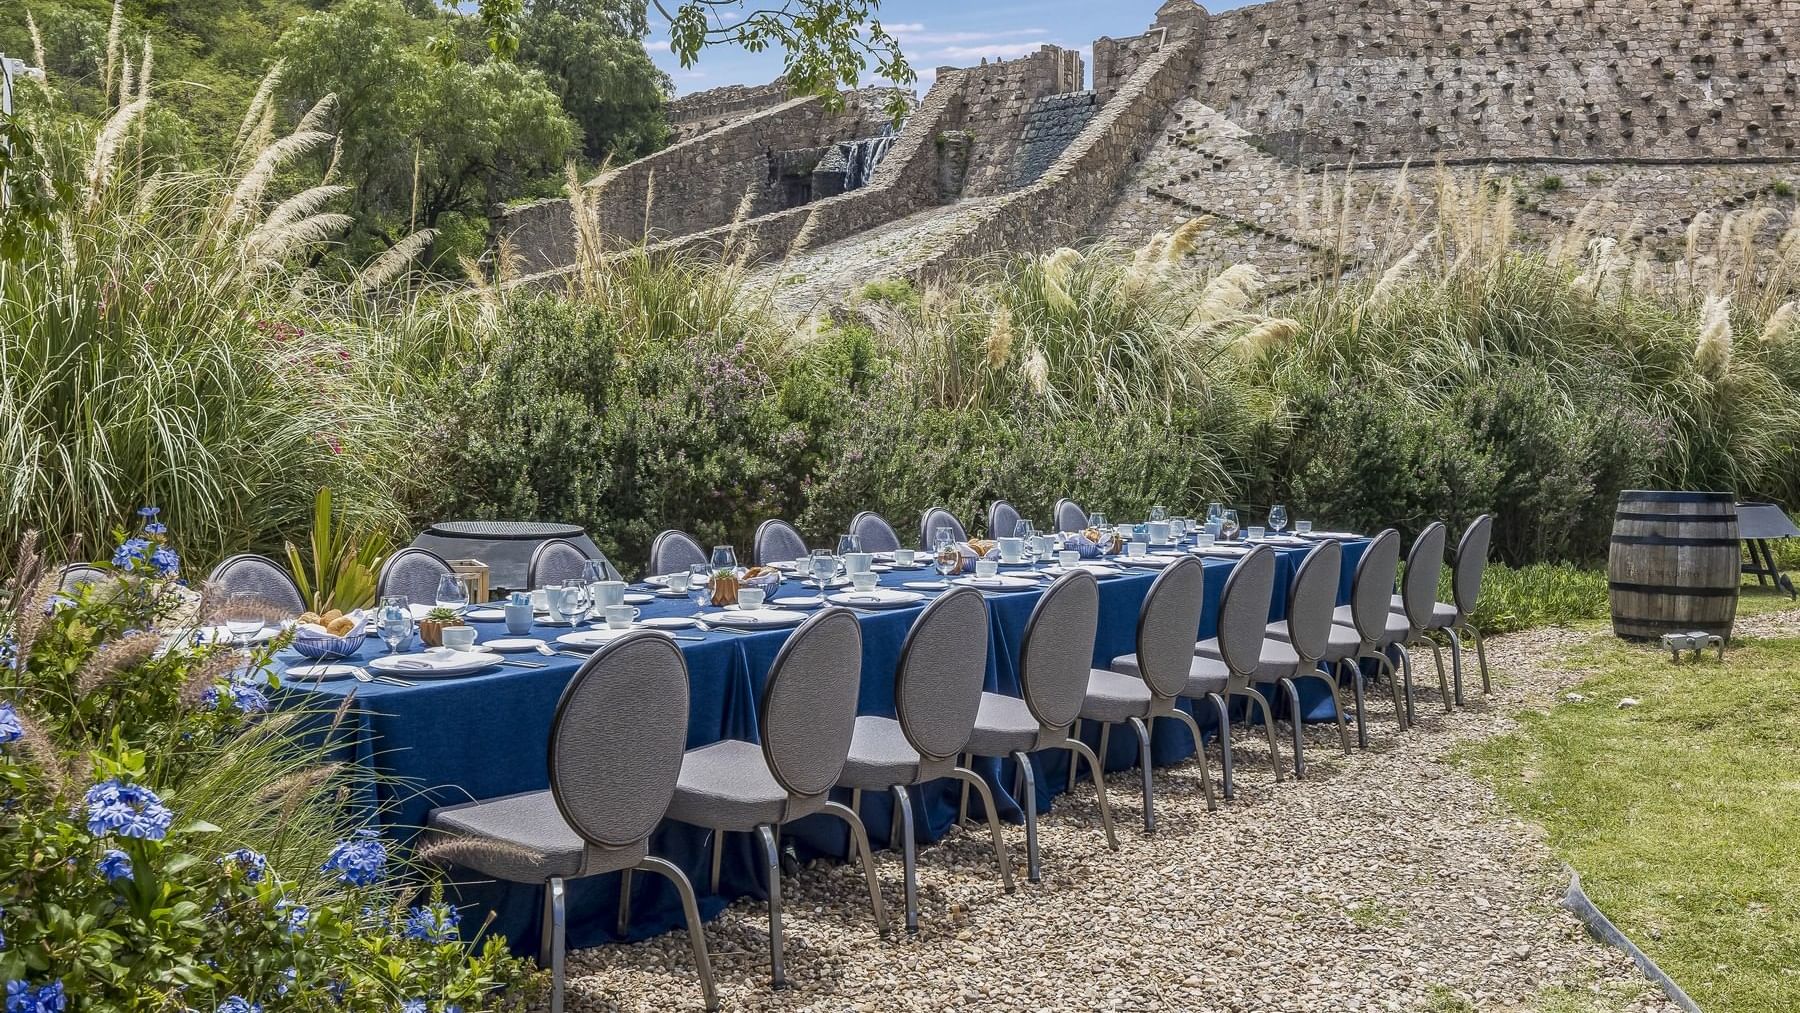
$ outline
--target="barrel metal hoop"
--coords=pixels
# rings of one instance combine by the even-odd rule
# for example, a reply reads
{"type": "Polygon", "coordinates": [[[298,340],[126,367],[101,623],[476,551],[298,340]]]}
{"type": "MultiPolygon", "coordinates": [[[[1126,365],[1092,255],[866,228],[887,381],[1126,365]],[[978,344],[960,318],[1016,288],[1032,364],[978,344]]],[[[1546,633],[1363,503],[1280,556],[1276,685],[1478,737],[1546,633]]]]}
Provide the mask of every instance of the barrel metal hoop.
{"type": "Polygon", "coordinates": [[[1713,524],[1735,522],[1736,514],[1677,514],[1630,512],[1619,510],[1615,512],[1615,520],[1666,523],[1709,523],[1713,524]]]}
{"type": "Polygon", "coordinates": [[[1718,502],[1736,504],[1734,494],[1719,492],[1678,491],[1644,491],[1632,490],[1619,493],[1619,503],[1639,502],[1662,503],[1711,503],[1718,502]]]}
{"type": "Polygon", "coordinates": [[[1727,587],[1673,587],[1665,585],[1654,585],[1614,581],[1609,581],[1609,588],[1613,591],[1663,596],[1700,597],[1736,597],[1739,593],[1737,586],[1727,587]]]}
{"type": "Polygon", "coordinates": [[[1682,547],[1738,547],[1741,540],[1734,538],[1704,538],[1674,537],[1659,535],[1629,535],[1613,534],[1610,539],[1613,545],[1636,545],[1682,547]]]}

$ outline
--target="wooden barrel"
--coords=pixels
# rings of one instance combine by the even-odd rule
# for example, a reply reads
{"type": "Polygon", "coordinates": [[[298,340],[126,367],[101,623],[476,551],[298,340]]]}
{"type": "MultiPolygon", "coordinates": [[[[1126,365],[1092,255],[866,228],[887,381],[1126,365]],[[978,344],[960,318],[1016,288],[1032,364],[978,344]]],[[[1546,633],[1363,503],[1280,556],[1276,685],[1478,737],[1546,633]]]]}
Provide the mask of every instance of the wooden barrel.
{"type": "Polygon", "coordinates": [[[1740,547],[1734,495],[1727,493],[1683,491],[1624,491],[1619,495],[1610,547],[1608,572],[1613,626],[1617,636],[1630,640],[1656,640],[1666,633],[1700,631],[1729,638],[1735,617],[1740,577],[1740,547]]]}

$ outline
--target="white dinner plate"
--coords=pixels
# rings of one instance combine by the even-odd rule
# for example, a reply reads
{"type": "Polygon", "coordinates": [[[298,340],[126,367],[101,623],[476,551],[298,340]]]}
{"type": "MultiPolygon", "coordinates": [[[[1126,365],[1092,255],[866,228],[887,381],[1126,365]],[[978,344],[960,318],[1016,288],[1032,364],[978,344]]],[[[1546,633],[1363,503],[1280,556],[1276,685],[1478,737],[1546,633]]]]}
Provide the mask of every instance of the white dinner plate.
{"type": "Polygon", "coordinates": [[[650,603],[654,601],[654,596],[648,593],[636,592],[628,592],[623,595],[623,603],[631,605],[640,605],[650,603]]]}
{"type": "Polygon", "coordinates": [[[590,649],[600,647],[613,640],[631,633],[633,629],[615,630],[608,628],[582,630],[560,635],[556,638],[556,642],[566,646],[590,649]]]}
{"type": "Polygon", "coordinates": [[[924,600],[924,595],[911,591],[879,588],[866,591],[842,592],[829,596],[828,601],[834,604],[855,607],[880,609],[908,607],[924,600]]]}
{"type": "Polygon", "coordinates": [[[1197,548],[1193,550],[1196,555],[1226,558],[1238,558],[1248,555],[1252,550],[1244,547],[1215,545],[1203,548],[1197,548]]]}
{"type": "Polygon", "coordinates": [[[1003,575],[990,578],[967,576],[957,578],[952,582],[958,585],[973,587],[986,591],[1020,591],[1034,589],[1040,587],[1039,582],[1019,577],[1003,575]]]}
{"type": "Polygon", "coordinates": [[[283,677],[290,681],[321,681],[351,677],[356,671],[358,666],[339,663],[327,664],[299,664],[288,667],[283,673],[283,677]]]}
{"type": "Polygon", "coordinates": [[[654,597],[662,598],[675,599],[688,598],[688,590],[675,590],[666,587],[653,593],[654,597]]]}
{"type": "Polygon", "coordinates": [[[698,624],[692,617],[671,616],[669,617],[660,617],[642,620],[638,625],[644,628],[668,630],[692,628],[698,624]]]}
{"type": "Polygon", "coordinates": [[[531,637],[522,637],[518,638],[501,638],[483,642],[479,645],[494,651],[506,653],[533,651],[546,645],[543,639],[531,637]]]}
{"type": "Polygon", "coordinates": [[[725,626],[751,628],[781,628],[798,625],[807,618],[802,612],[764,607],[756,609],[735,608],[703,614],[697,618],[709,624],[725,626]]]}
{"type": "MultiPolygon", "coordinates": [[[[1109,579],[1124,576],[1123,572],[1111,563],[1097,562],[1077,563],[1073,570],[1081,570],[1091,573],[1098,579],[1109,579]]],[[[1051,577],[1058,577],[1072,571],[1058,565],[1049,566],[1044,572],[1051,577]]]]}
{"type": "Polygon", "coordinates": [[[949,581],[938,580],[936,581],[910,581],[902,583],[904,588],[921,591],[941,591],[948,590],[950,586],[949,581]]]}
{"type": "Polygon", "coordinates": [[[502,622],[506,619],[504,609],[495,608],[477,608],[464,613],[465,620],[476,622],[502,622]]]}
{"type": "Polygon", "coordinates": [[[1295,537],[1311,540],[1330,539],[1351,540],[1363,537],[1359,534],[1351,532],[1323,531],[1312,531],[1306,535],[1295,537]]]}
{"type": "Polygon", "coordinates": [[[775,599],[767,603],[772,606],[781,608],[808,609],[821,607],[824,603],[824,599],[817,595],[806,595],[804,596],[789,596],[775,599]]]}
{"type": "MultiPolygon", "coordinates": [[[[241,642],[240,638],[235,637],[225,625],[204,626],[196,631],[196,640],[202,644],[215,644],[241,642]]],[[[280,626],[265,626],[247,638],[250,643],[258,644],[267,642],[283,632],[280,626]]]]}
{"type": "Polygon", "coordinates": [[[434,648],[412,654],[381,655],[367,662],[368,668],[394,675],[410,678],[438,678],[469,674],[483,670],[499,663],[500,657],[494,652],[481,650],[461,651],[445,648],[434,648]]]}

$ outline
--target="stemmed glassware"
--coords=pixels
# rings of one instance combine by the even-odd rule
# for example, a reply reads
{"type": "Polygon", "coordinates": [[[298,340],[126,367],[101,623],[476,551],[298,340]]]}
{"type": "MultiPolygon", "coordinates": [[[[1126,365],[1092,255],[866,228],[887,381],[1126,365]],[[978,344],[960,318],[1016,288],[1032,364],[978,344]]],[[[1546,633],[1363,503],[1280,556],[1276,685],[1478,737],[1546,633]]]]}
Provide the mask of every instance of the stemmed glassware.
{"type": "Polygon", "coordinates": [[[1168,512],[1166,507],[1162,505],[1153,505],[1150,511],[1148,520],[1153,523],[1159,523],[1168,519],[1168,512]]]}
{"type": "Polygon", "coordinates": [[[861,551],[860,538],[852,534],[843,534],[839,536],[837,547],[837,554],[840,559],[852,553],[857,553],[861,551]]]}
{"type": "Polygon", "coordinates": [[[260,615],[264,607],[259,596],[252,593],[240,592],[229,595],[225,610],[224,624],[233,644],[249,645],[254,637],[265,626],[260,615]]]}
{"type": "Polygon", "coordinates": [[[1109,526],[1107,517],[1104,513],[1096,512],[1089,516],[1088,522],[1090,527],[1104,531],[1109,526]]]}
{"type": "Polygon", "coordinates": [[[386,596],[381,599],[377,613],[377,631],[381,639],[386,645],[390,654],[397,652],[401,643],[409,640],[413,631],[413,623],[410,610],[401,596],[386,596]]]}
{"type": "Polygon", "coordinates": [[[1220,541],[1230,541],[1235,537],[1240,529],[1237,511],[1233,509],[1227,509],[1222,512],[1218,537],[1220,541]]]}
{"type": "Polygon", "coordinates": [[[729,545],[720,545],[713,548],[711,556],[711,564],[714,572],[725,570],[735,571],[739,567],[734,548],[729,545]]]}
{"type": "Polygon", "coordinates": [[[689,569],[688,596],[698,610],[703,608],[709,603],[711,595],[710,581],[713,571],[712,567],[707,564],[692,564],[689,569]]]}
{"type": "Polygon", "coordinates": [[[1034,569],[1038,558],[1036,529],[1034,523],[1029,520],[1021,518],[1015,526],[1014,536],[1021,539],[1025,561],[1034,569]]]}
{"type": "Polygon", "coordinates": [[[934,563],[940,575],[947,579],[961,568],[963,561],[961,553],[948,528],[941,528],[934,549],[934,563]]]}
{"type": "Polygon", "coordinates": [[[1273,504],[1270,509],[1268,520],[1268,525],[1279,536],[1288,524],[1288,513],[1284,504],[1273,504]]]}
{"type": "Polygon", "coordinates": [[[841,560],[829,550],[821,549],[812,551],[811,558],[812,576],[818,587],[821,598],[825,595],[831,580],[836,576],[841,560]]]}
{"type": "Polygon", "coordinates": [[[454,574],[444,574],[439,579],[435,593],[434,603],[437,607],[452,609],[459,613],[463,612],[469,604],[469,595],[467,586],[460,577],[454,574]]]}

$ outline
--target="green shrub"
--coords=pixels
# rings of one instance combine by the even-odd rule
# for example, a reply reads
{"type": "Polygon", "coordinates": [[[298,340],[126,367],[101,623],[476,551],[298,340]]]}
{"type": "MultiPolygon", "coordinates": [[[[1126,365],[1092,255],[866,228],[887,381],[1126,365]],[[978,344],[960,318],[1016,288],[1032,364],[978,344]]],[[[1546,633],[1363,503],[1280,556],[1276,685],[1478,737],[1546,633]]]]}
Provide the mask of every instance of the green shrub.
{"type": "MultiPolygon", "coordinates": [[[[1515,569],[1499,563],[1490,563],[1485,572],[1475,621],[1485,634],[1498,634],[1545,626],[1574,626],[1607,620],[1610,614],[1607,577],[1604,571],[1579,568],[1567,563],[1538,563],[1515,569]]],[[[1453,601],[1449,568],[1445,569],[1438,594],[1441,601],[1453,601]]]]}

